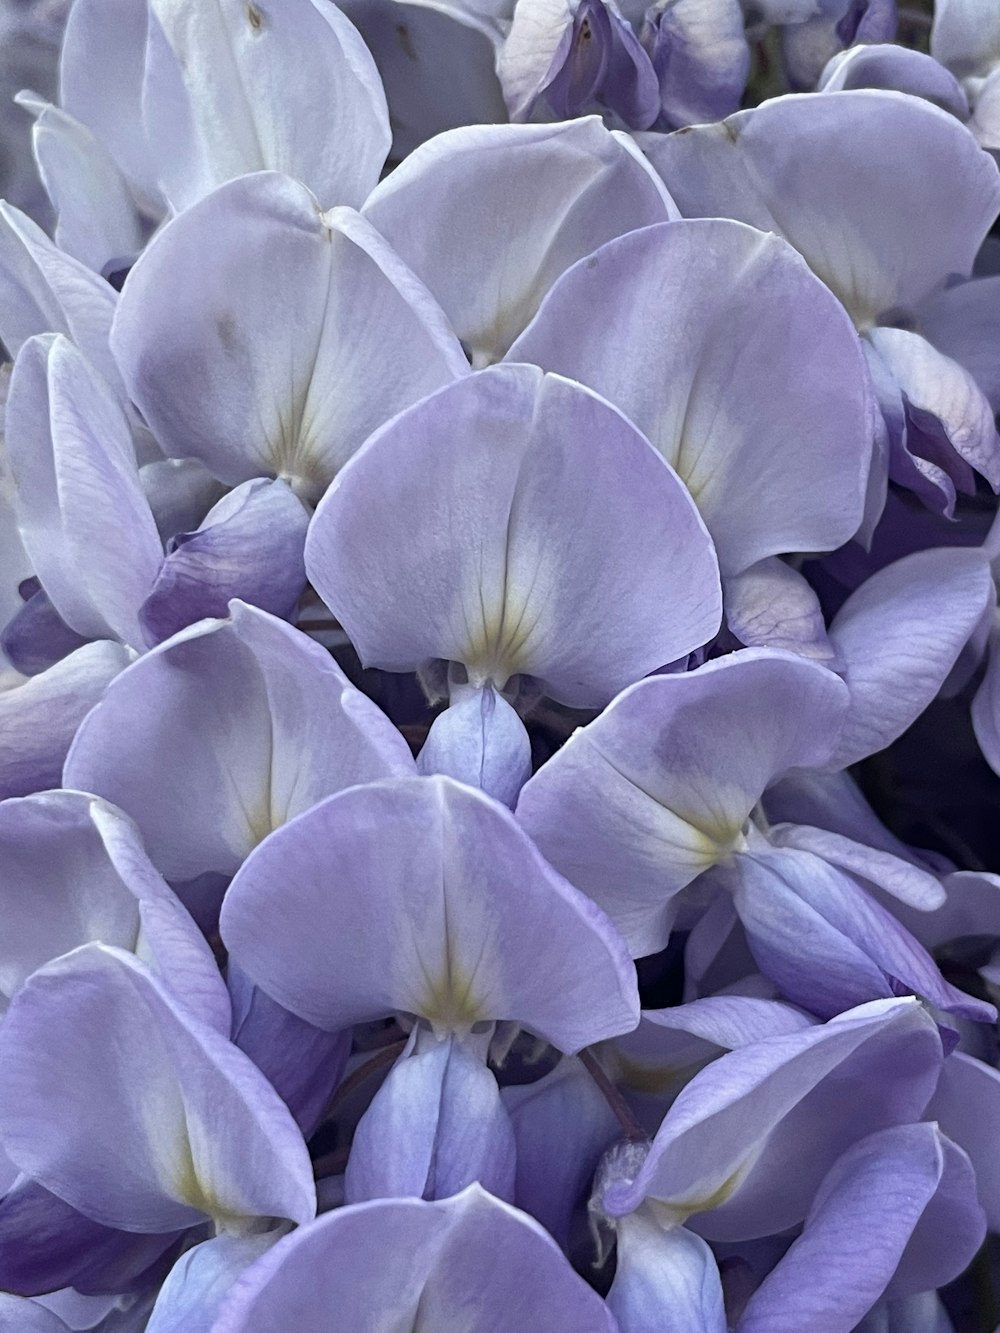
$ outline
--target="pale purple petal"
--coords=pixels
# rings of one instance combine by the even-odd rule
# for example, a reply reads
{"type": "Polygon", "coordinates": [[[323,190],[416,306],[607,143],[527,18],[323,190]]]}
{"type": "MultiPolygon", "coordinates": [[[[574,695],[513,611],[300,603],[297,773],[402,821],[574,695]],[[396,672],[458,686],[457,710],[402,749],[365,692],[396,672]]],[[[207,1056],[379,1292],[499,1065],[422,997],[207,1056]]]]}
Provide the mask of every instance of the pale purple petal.
{"type": "Polygon", "coordinates": [[[995,428],[992,408],[969,371],[935,349],[927,339],[916,333],[896,328],[874,328],[868,335],[877,353],[885,363],[905,401],[908,452],[943,467],[959,490],[971,489],[963,474],[962,463],[983,475],[995,489],[1000,486],[1000,439],[995,428]],[[947,450],[949,444],[960,460],[956,467],[947,450]]]}
{"type": "MultiPolygon", "coordinates": [[[[191,131],[186,154],[162,160],[162,187],[178,212],[224,181],[262,170],[280,171],[305,182],[326,208],[340,204],[359,206],[377,181],[390,145],[388,114],[376,66],[356,29],[336,7],[311,0],[206,0],[150,0],[150,20],[166,38],[160,58],[171,52],[182,84],[191,131]]],[[[149,141],[154,144],[176,131],[174,97],[162,97],[162,82],[148,73],[143,90],[143,112],[149,141]]]]}
{"type": "Polygon", "coordinates": [[[165,984],[206,1020],[228,1034],[229,1006],[217,967],[201,934],[145,858],[135,830],[115,809],[80,792],[56,791],[0,802],[0,836],[4,873],[0,887],[6,930],[6,949],[0,972],[0,1001],[4,1005],[37,967],[92,940],[152,956],[165,984]]]}
{"type": "Polygon", "coordinates": [[[6,1150],[24,1171],[98,1223],[159,1233],[203,1221],[206,1215],[231,1226],[241,1219],[275,1216],[305,1222],[314,1214],[315,1198],[307,1149],[288,1111],[254,1065],[230,1043],[177,1005],[147,970],[122,951],[90,944],[45,966],[17,993],[0,1028],[0,1056],[5,1092],[0,1121],[6,1150]]]}
{"type": "Polygon", "coordinates": [[[727,1328],[720,1277],[714,1254],[703,1239],[681,1226],[664,1228],[645,1209],[617,1221],[617,1271],[606,1300],[623,1333],[724,1333],[727,1328]]]}
{"type": "Polygon", "coordinates": [[[961,1146],[973,1164],[981,1202],[985,1210],[991,1231],[1000,1230],[1000,1163],[996,1151],[995,1128],[1000,1111],[1000,1074],[992,1067],[961,1051],[954,1051],[945,1063],[936,1090],[926,1110],[927,1118],[938,1122],[943,1132],[961,1146]]]}
{"type": "Polygon", "coordinates": [[[825,1018],[867,1000],[899,993],[899,987],[925,997],[940,1008],[977,1021],[992,1022],[995,1009],[946,983],[930,955],[893,915],[851,879],[811,852],[778,847],[770,851],[752,851],[714,873],[730,885],[751,949],[762,971],[794,1002],[825,1018]]]}
{"type": "Polygon", "coordinates": [[[505,1086],[502,1099],[509,1113],[516,1142],[516,1178],[514,1202],[537,1219],[564,1249],[569,1244],[571,1220],[574,1208],[585,1201],[593,1175],[603,1153],[621,1136],[621,1125],[590,1073],[573,1057],[565,1057],[552,1072],[531,1084],[505,1086]]]}
{"type": "MultiPolygon", "coordinates": [[[[133,950],[181,1002],[217,1032],[229,1037],[233,1008],[210,946],[190,915],[150,861],[134,823],[118,809],[104,801],[89,797],[89,818],[101,841],[103,852],[114,871],[138,903],[140,929],[133,950]]],[[[87,938],[112,943],[116,942],[91,933],[87,938]]]]}
{"type": "Polygon", "coordinates": [[[77,728],[91,708],[99,701],[110,681],[127,667],[132,655],[120,644],[104,641],[85,645],[42,673],[22,682],[9,683],[0,693],[0,797],[21,796],[59,785],[63,764],[77,728]]]}
{"type": "Polygon", "coordinates": [[[30,337],[51,331],[71,337],[113,386],[120,383],[107,342],[118,298],[112,287],[81,263],[61,251],[32,220],[7,204],[0,203],[0,336],[12,358],[30,337]]]}
{"type": "Polygon", "coordinates": [[[956,361],[970,372],[994,409],[1000,409],[1000,281],[1000,275],[954,284],[921,305],[918,315],[919,332],[942,354],[956,361]]]}
{"type": "Polygon", "coordinates": [[[649,129],[658,119],[661,107],[658,80],[651,58],[614,0],[517,0],[509,31],[497,57],[497,70],[512,121],[566,121],[591,113],[606,113],[613,124],[633,129],[649,129]]]}
{"type": "Polygon", "coordinates": [[[382,232],[440,302],[477,368],[501,358],[531,319],[548,289],[566,268],[614,236],[677,216],[662,185],[626,136],[607,131],[597,117],[551,126],[478,126],[453,130],[416,149],[373,193],[363,209],[366,217],[382,232]],[[505,241],[516,235],[516,251],[505,241]]]}
{"type": "Polygon", "coordinates": [[[625,948],[602,913],[549,867],[503,806],[445,777],[376,782],[333,796],[268,838],[244,864],[229,890],[222,909],[221,933],[233,958],[275,999],[308,1021],[331,1030],[400,1011],[426,1018],[441,1033],[467,1033],[477,1021],[516,1020],[568,1052],[634,1027],[638,1021],[636,982],[625,948]],[[339,868],[334,882],[328,874],[332,856],[339,868]]]}
{"type": "MultiPolygon", "coordinates": [[[[602,90],[593,86],[608,66],[610,26],[604,9],[604,23],[589,18],[594,6],[569,0],[518,0],[513,9],[510,26],[497,55],[497,72],[511,120],[516,123],[548,120],[565,121],[586,113],[601,114],[594,95],[602,90]],[[546,106],[547,83],[562,73],[561,90],[557,84],[557,105],[546,106]],[[576,106],[569,110],[566,83],[570,82],[576,106]],[[581,10],[587,21],[582,35],[577,15],[581,10]],[[590,87],[585,86],[589,75],[590,87]]],[[[657,107],[652,114],[639,128],[648,128],[654,123],[657,107]]]]}
{"type": "MultiPolygon", "coordinates": [[[[937,869],[938,863],[928,854],[918,853],[898,838],[882,823],[849,773],[801,769],[786,775],[769,789],[764,798],[764,808],[769,819],[775,823],[783,822],[820,827],[923,869],[937,869]]],[[[942,860],[941,867],[949,868],[942,860]]]]}
{"type": "Polygon", "coordinates": [[[144,246],[146,227],[129,186],[107,148],[82,124],[60,108],[45,102],[28,104],[23,96],[21,100],[36,116],[33,132],[33,147],[40,174],[57,216],[54,238],[61,251],[103,275],[131,262],[144,246]]]}
{"type": "Polygon", "coordinates": [[[223,498],[226,489],[211,476],[204,464],[195,458],[179,459],[167,458],[155,460],[140,466],[140,478],[161,537],[165,544],[176,534],[191,531],[198,527],[214,504],[223,498]]]}
{"type": "MultiPolygon", "coordinates": [[[[0,632],[0,653],[14,670],[26,676],[38,675],[90,641],[70,628],[58,613],[45,591],[40,586],[22,604],[0,632]]],[[[22,585],[25,590],[38,580],[22,585]]]]}
{"type": "Polygon", "coordinates": [[[743,9],[737,0],[679,0],[676,4],[652,9],[649,23],[655,22],[655,37],[646,32],[653,64],[659,79],[663,117],[669,126],[682,126],[716,120],[737,110],[744,90],[750,66],[750,48],[746,36],[743,9]]]}
{"type": "Polygon", "coordinates": [[[700,999],[661,1010],[647,1009],[643,1011],[643,1020],[661,1029],[689,1034],[705,1042],[726,1050],[736,1049],[767,1037],[800,1031],[813,1025],[813,1020],[805,1013],[784,1002],[742,995],[720,995],[700,999]]]}
{"type": "Polygon", "coordinates": [[[260,476],[282,476],[314,503],[337,471],[372,431],[394,413],[467,370],[467,364],[436,303],[373,227],[347,208],[325,213],[305,185],[268,171],[230,182],[171,222],[154,240],[128,278],[111,338],[128,389],[167,455],[199,457],[219,479],[231,485],[260,476]],[[272,332],[279,323],[287,334],[276,342],[272,332]]]}
{"type": "Polygon", "coordinates": [[[759,968],[793,1002],[826,1019],[867,1000],[894,995],[893,983],[859,937],[866,925],[888,926],[892,918],[870,905],[857,901],[862,891],[819,858],[804,853],[776,852],[739,858],[737,864],[719,870],[715,876],[730,891],[751,952],[759,968]],[[843,921],[852,907],[861,920],[854,931],[843,921]]]}
{"type": "Polygon", "coordinates": [[[154,865],[171,881],[188,881],[209,871],[230,876],[253,847],[275,828],[331,793],[356,783],[415,771],[406,742],[379,709],[350,685],[329,654],[302,633],[256,609],[234,601],[229,619],[194,625],[138,661],[81,726],[66,764],[64,784],[103,795],[126,811],[140,827],[154,865]]]}
{"type": "Polygon", "coordinates": [[[404,1329],[418,1318],[437,1333],[468,1333],[471,1318],[479,1333],[617,1333],[617,1325],[603,1301],[572,1269],[548,1235],[534,1221],[473,1185],[453,1199],[431,1202],[414,1199],[379,1201],[338,1209],[280,1242],[238,1282],[212,1333],[255,1333],[264,1328],[294,1328],[299,1333],[329,1333],[331,1312],[351,1333],[377,1333],[395,1324],[404,1329]],[[392,1255],[392,1284],[385,1289],[385,1256],[392,1255]]]}
{"type": "Polygon", "coordinates": [[[211,1333],[217,1313],[237,1278],[281,1238],[281,1232],[273,1231],[257,1235],[239,1236],[222,1234],[196,1245],[180,1257],[161,1287],[144,1333],[211,1333]]]}
{"type": "Polygon", "coordinates": [[[306,583],[303,551],[310,514],[285,482],[259,479],[241,484],[213,506],[196,531],[179,533],[168,540],[166,557],[138,613],[148,639],[158,643],[201,618],[226,616],[230,600],[235,597],[277,616],[292,618],[306,583]]]}
{"type": "Polygon", "coordinates": [[[644,1010],[640,1028],[603,1047],[608,1068],[651,1136],[659,1127],[665,1112],[681,1090],[699,1071],[723,1053],[769,1037],[802,1031],[816,1025],[818,1020],[786,1002],[769,997],[775,989],[759,974],[746,974],[733,993],[690,1000],[666,1010],[644,1010]]]}
{"type": "Polygon", "coordinates": [[[836,734],[846,701],[843,685],[831,671],[788,654],[766,649],[751,649],[714,661],[693,672],[655,677],[629,688],[594,722],[579,731],[527,783],[518,801],[517,818],[546,856],[562,873],[609,912],[637,957],[664,947],[673,915],[672,897],[699,874],[744,844],[743,827],[768,784],[788,768],[822,763],[836,734]]]}
{"type": "Polygon", "coordinates": [[[946,110],[963,122],[969,118],[968,100],[956,78],[930,54],[891,43],[857,44],[833,57],[823,71],[816,91],[833,92],[863,88],[878,88],[922,97],[946,110]]]}
{"type": "Polygon", "coordinates": [[[652,1150],[633,1181],[604,1192],[604,1208],[618,1216],[633,1210],[647,1196],[665,1202],[684,1216],[712,1208],[695,1219],[699,1232],[712,1238],[733,1239],[772,1234],[802,1219],[824,1174],[850,1144],[879,1128],[911,1120],[923,1110],[937,1080],[943,1053],[935,1025],[916,1000],[887,1000],[866,1004],[816,1028],[765,1039],[720,1057],[697,1075],[678,1096],[658,1132],[652,1150]]]}
{"type": "Polygon", "coordinates": [[[516,1155],[514,1133],[495,1078],[479,1055],[451,1036],[421,1044],[398,1059],[360,1120],[353,1139],[345,1177],[345,1200],[351,1204],[379,1198],[447,1199],[475,1181],[496,1197],[513,1202],[516,1155]]]}
{"type": "Polygon", "coordinates": [[[911,907],[928,912],[941,907],[946,901],[946,892],[938,877],[908,859],[838,833],[801,824],[771,826],[770,839],[774,844],[812,852],[826,861],[864,880],[911,907]]]}
{"type": "Polygon", "coordinates": [[[30,1299],[0,1292],[0,1325],[18,1333],[68,1333],[69,1327],[55,1314],[30,1299]]]}
{"type": "Polygon", "coordinates": [[[646,140],[643,145],[686,217],[719,216],[735,218],[786,237],[841,299],[860,328],[870,327],[883,313],[917,305],[954,274],[969,275],[977,251],[1000,207],[1000,173],[966,128],[951,115],[924,101],[894,92],[860,90],[828,96],[781,96],[716,125],[698,126],[686,133],[646,140]],[[912,170],[914,142],[921,143],[921,170],[912,170]],[[926,183],[931,176],[937,184],[931,192],[926,183]]]}
{"type": "Polygon", "coordinates": [[[688,485],[716,542],[724,574],[735,574],[767,556],[794,551],[834,549],[854,535],[860,525],[871,458],[872,408],[860,341],[841,307],[780,239],[725,220],[674,223],[625,235],[573,266],[555,285],[534,321],[508,354],[579,380],[603,394],[635,422],[688,485]]]}
{"type": "Polygon", "coordinates": [[[988,74],[996,59],[995,51],[1000,40],[1000,14],[989,0],[938,0],[935,6],[930,48],[934,56],[962,77],[988,74]]]}
{"type": "Polygon", "coordinates": [[[60,65],[60,103],[67,112],[89,128],[108,149],[128,179],[136,183],[152,202],[158,194],[156,179],[156,152],[146,138],[141,112],[143,70],[147,36],[148,6],[129,0],[74,0],[67,20],[60,65]]]}
{"type": "Polygon", "coordinates": [[[772,647],[794,652],[835,669],[837,664],[817,596],[804,577],[789,565],[775,557],[767,557],[738,574],[725,578],[723,582],[725,620],[730,632],[747,647],[772,647]]]}
{"type": "Polygon", "coordinates": [[[847,0],[820,0],[820,4],[814,4],[804,22],[793,22],[782,29],[780,35],[781,61],[787,81],[795,91],[809,91],[815,87],[826,64],[839,49],[854,42],[891,42],[896,34],[897,13],[896,0],[864,0],[860,5],[847,0]]]}
{"type": "Polygon", "coordinates": [[[418,769],[423,774],[442,773],[476,787],[510,807],[516,804],[518,793],[531,774],[531,754],[530,739],[522,722],[510,704],[491,687],[480,690],[465,689],[457,700],[453,697],[448,708],[434,720],[418,757],[418,769]]]}
{"type": "MultiPolygon", "coordinates": [[[[73,1287],[82,1292],[100,1292],[141,1287],[166,1273],[179,1233],[143,1235],[105,1227],[87,1217],[26,1176],[21,1175],[0,1201],[0,1280],[4,1290],[26,1296],[44,1294],[73,1287]]],[[[8,1329],[0,1319],[0,1328],[8,1329]]]]}
{"type": "MultiPolygon", "coordinates": [[[[944,1141],[933,1125],[893,1126],[857,1143],[836,1163],[821,1185],[802,1234],[752,1297],[737,1326],[738,1333],[796,1333],[807,1328],[812,1333],[849,1333],[885,1291],[914,1232],[940,1184],[944,1170],[944,1141]]],[[[936,1238],[960,1264],[943,1264],[943,1271],[954,1276],[971,1260],[983,1236],[969,1249],[962,1239],[939,1232],[936,1238]]],[[[937,1285],[933,1270],[927,1272],[927,1286],[937,1285]]]]}
{"type": "Polygon", "coordinates": [[[932,1288],[945,1288],[969,1267],[986,1238],[987,1215],[977,1198],[977,1176],[968,1154],[938,1127],[942,1161],[938,1186],[917,1224],[886,1292],[888,1299],[901,1299],[932,1288]]]}
{"type": "Polygon", "coordinates": [[[398,0],[346,0],[339,6],[356,25],[377,63],[385,88],[393,137],[392,158],[402,162],[418,145],[440,133],[460,126],[503,123],[507,115],[495,69],[497,34],[496,25],[464,4],[427,6],[398,0]]]}
{"type": "Polygon", "coordinates": [[[292,1112],[304,1135],[309,1138],[320,1123],[332,1095],[343,1076],[351,1052],[352,1036],[350,1030],[332,1033],[314,1027],[283,1008],[249,980],[232,959],[227,962],[226,979],[232,1003],[232,1040],[261,1070],[292,1112]]]}
{"type": "Polygon", "coordinates": [[[116,638],[139,650],[146,645],[137,611],[153,584],[162,560],[162,547],[140,480],[131,434],[122,407],[109,385],[80,351],[62,335],[46,335],[25,343],[14,367],[6,415],[7,442],[19,522],[26,549],[51,601],[68,625],[86,638],[116,638]]]}
{"type": "Polygon", "coordinates": [[[1000,79],[996,67],[976,93],[974,111],[967,125],[983,148],[995,152],[1000,146],[1000,79]]]}
{"type": "Polygon", "coordinates": [[[1000,935],[1000,876],[984,872],[960,872],[947,873],[943,880],[947,895],[945,904],[936,912],[925,914],[909,913],[906,924],[928,949],[935,949],[951,940],[978,934],[1000,935]]]}
{"type": "Polygon", "coordinates": [[[886,746],[902,734],[936,695],[994,594],[987,560],[976,550],[937,548],[907,556],[873,575],[848,599],[831,624],[830,637],[842,664],[852,699],[831,765],[840,769],[886,746]]]}
{"type": "Polygon", "coordinates": [[[517,673],[539,678],[551,696],[574,706],[601,706],[627,684],[705,643],[718,629],[721,601],[714,552],[688,493],[637,430],[616,409],[582,386],[527,365],[502,365],[468,376],[420,403],[375,434],[329,490],[314,518],[307,541],[306,562],[312,583],[348,632],[364,664],[405,671],[436,658],[462,663],[473,686],[491,682],[500,690],[517,673]]]}
{"type": "Polygon", "coordinates": [[[994,771],[1000,774],[1000,628],[995,628],[990,636],[986,670],[976,692],[971,705],[971,716],[977,742],[987,762],[994,771]]]}

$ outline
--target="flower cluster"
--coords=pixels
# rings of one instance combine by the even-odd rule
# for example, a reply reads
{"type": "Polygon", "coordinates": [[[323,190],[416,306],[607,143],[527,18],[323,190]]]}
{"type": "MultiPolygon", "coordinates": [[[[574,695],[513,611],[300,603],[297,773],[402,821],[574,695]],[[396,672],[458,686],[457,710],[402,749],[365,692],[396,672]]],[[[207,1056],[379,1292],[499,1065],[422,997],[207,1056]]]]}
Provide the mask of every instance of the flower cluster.
{"type": "Polygon", "coordinates": [[[323,0],[3,0],[0,86],[33,84],[0,112],[0,388],[0,1330],[23,1333],[991,1333],[989,1230],[1000,1234],[1000,876],[989,873],[1000,792],[1000,520],[1000,245],[1000,9],[994,0],[939,0],[933,17],[878,0],[323,0]],[[984,831],[948,809],[987,810],[984,831]]]}

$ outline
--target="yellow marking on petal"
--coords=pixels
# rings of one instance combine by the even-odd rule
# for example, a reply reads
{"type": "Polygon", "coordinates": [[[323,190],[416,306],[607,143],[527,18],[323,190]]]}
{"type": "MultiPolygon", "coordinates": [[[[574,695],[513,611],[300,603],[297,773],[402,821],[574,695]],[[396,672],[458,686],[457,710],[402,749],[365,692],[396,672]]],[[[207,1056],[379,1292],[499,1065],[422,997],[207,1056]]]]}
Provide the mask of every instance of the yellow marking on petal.
{"type": "Polygon", "coordinates": [[[702,1195],[695,1195],[680,1199],[663,1200],[648,1197],[645,1202],[659,1223],[666,1227],[682,1225],[689,1217],[716,1209],[729,1200],[746,1178],[756,1158],[756,1152],[746,1159],[712,1192],[702,1195]]]}
{"type": "Polygon", "coordinates": [[[461,660],[466,669],[470,683],[480,689],[491,683],[498,691],[503,690],[510,678],[521,673],[531,674],[533,662],[525,650],[546,608],[546,599],[533,597],[537,572],[536,577],[520,596],[520,605],[515,605],[506,595],[501,599],[499,607],[482,607],[482,620],[474,631],[461,660]]]}
{"type": "Polygon", "coordinates": [[[746,849],[746,821],[741,812],[742,793],[734,793],[731,801],[721,779],[718,783],[718,797],[712,810],[703,791],[696,792],[701,802],[688,808],[666,804],[652,788],[652,782],[644,782],[640,774],[625,769],[590,735],[587,741],[596,754],[626,783],[640,792],[675,821],[673,837],[668,836],[667,820],[663,820],[653,836],[666,844],[666,849],[677,848],[682,850],[686,860],[707,869],[728,859],[732,854],[746,849]]]}
{"type": "Polygon", "coordinates": [[[452,1032],[459,1036],[467,1034],[475,1024],[490,1017],[482,1012],[481,1001],[473,992],[474,975],[452,967],[450,959],[445,973],[434,976],[425,973],[425,987],[414,1012],[429,1021],[437,1037],[452,1032]]]}
{"type": "MultiPolygon", "coordinates": [[[[211,1218],[215,1222],[217,1232],[225,1231],[242,1232],[246,1227],[246,1219],[226,1208],[213,1190],[200,1178],[194,1159],[189,1130],[186,1123],[184,1129],[180,1134],[169,1187],[175,1197],[211,1218]]],[[[185,1122],[188,1113],[185,1108],[185,1122]]]]}

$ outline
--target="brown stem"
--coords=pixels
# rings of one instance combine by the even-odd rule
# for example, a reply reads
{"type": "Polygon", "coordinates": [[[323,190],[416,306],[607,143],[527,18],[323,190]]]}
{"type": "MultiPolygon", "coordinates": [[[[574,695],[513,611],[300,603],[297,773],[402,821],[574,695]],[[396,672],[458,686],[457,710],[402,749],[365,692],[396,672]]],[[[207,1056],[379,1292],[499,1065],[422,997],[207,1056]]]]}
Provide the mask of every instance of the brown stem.
{"type": "Polygon", "coordinates": [[[620,1092],[612,1082],[590,1049],[584,1049],[579,1054],[579,1058],[616,1116],[628,1140],[632,1142],[645,1142],[649,1137],[620,1092]]]}
{"type": "Polygon", "coordinates": [[[346,1169],[350,1151],[350,1147],[341,1147],[330,1152],[315,1160],[313,1164],[314,1178],[318,1180],[326,1176],[342,1174],[346,1169]]]}
{"type": "Polygon", "coordinates": [[[897,7],[897,14],[898,20],[903,23],[908,23],[918,28],[929,29],[932,25],[932,19],[931,15],[909,7],[897,7]]]}
{"type": "Polygon", "coordinates": [[[401,1039],[405,1041],[407,1034],[403,1033],[401,1038],[401,1029],[397,1021],[393,1020],[385,1027],[367,1032],[363,1039],[365,1044],[358,1054],[374,1053],[388,1046],[397,1044],[401,1039]]]}
{"type": "Polygon", "coordinates": [[[303,617],[298,621],[298,628],[305,630],[326,631],[339,631],[343,628],[338,621],[330,618],[314,619],[303,617]]]}
{"type": "Polygon", "coordinates": [[[338,1105],[369,1078],[383,1068],[392,1064],[405,1047],[409,1038],[405,1037],[382,1048],[370,1059],[358,1067],[338,1085],[324,1113],[323,1121],[328,1120],[338,1105]]]}

